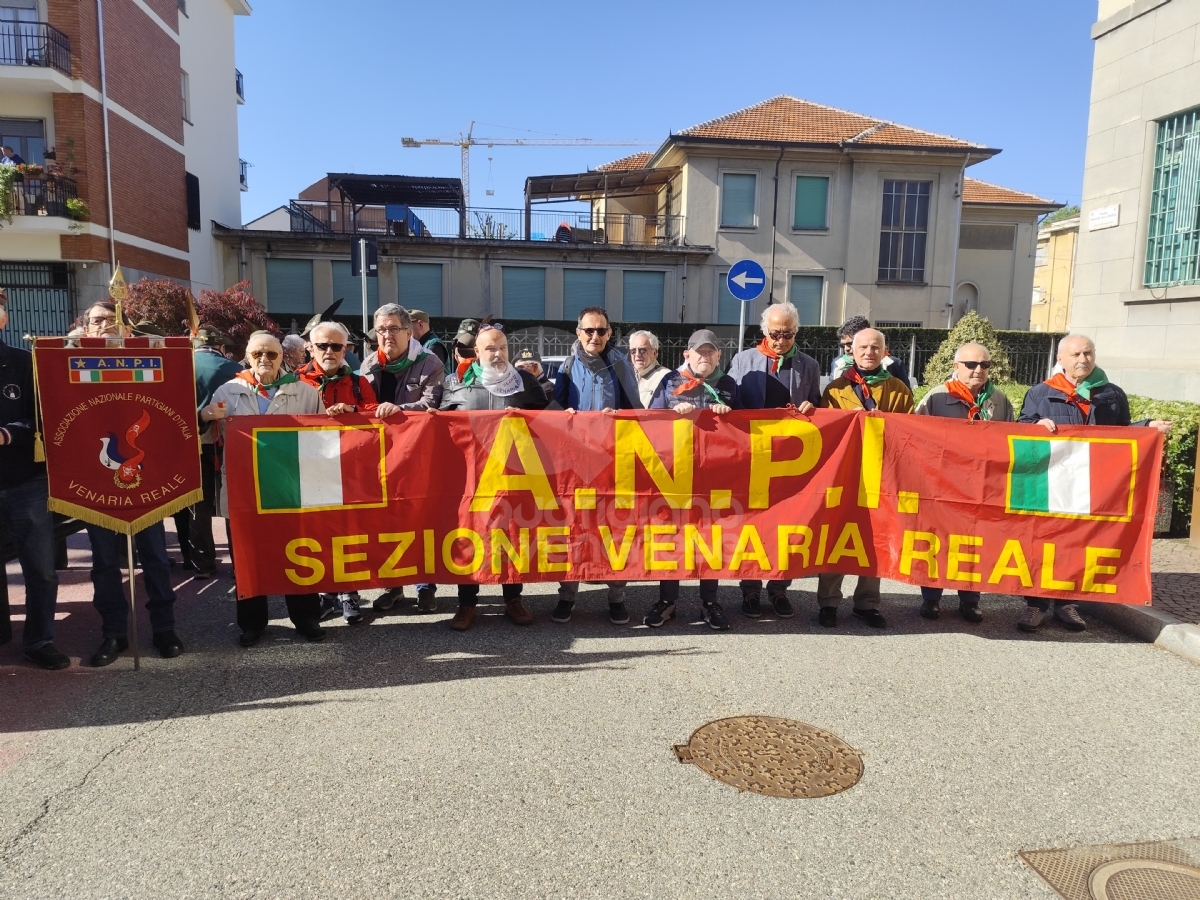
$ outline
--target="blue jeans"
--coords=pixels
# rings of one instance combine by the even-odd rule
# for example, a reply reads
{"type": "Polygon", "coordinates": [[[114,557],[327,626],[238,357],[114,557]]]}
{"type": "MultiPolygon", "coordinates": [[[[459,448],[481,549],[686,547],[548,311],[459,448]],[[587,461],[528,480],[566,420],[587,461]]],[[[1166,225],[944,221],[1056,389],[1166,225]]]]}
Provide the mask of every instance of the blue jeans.
{"type": "MultiPolygon", "coordinates": [[[[102,637],[126,638],[128,634],[129,605],[126,587],[122,583],[121,567],[128,560],[125,535],[89,524],[87,528],[92,550],[91,578],[94,588],[93,604],[102,619],[102,637]]],[[[161,521],[135,534],[134,539],[148,597],[147,607],[153,633],[173,631],[175,626],[174,611],[175,596],[170,581],[164,526],[161,521]]]]}
{"type": "MultiPolygon", "coordinates": [[[[923,601],[927,602],[936,603],[940,601],[944,592],[942,588],[926,587],[921,587],[921,594],[923,601]]],[[[960,600],[960,604],[973,605],[978,605],[980,601],[981,593],[977,591],[972,591],[959,589],[957,592],[960,600]]]]}
{"type": "Polygon", "coordinates": [[[0,490],[0,515],[7,520],[12,539],[16,548],[25,584],[26,621],[23,631],[23,644],[26,650],[35,650],[53,641],[58,582],[55,567],[55,545],[52,515],[48,508],[48,487],[45,478],[38,478],[17,486],[0,490]]]}

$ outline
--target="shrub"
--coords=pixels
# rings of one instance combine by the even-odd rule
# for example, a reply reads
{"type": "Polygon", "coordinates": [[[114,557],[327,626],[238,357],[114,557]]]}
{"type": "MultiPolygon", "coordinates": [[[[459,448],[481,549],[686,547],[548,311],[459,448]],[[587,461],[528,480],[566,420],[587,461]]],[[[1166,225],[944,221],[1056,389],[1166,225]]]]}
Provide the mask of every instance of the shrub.
{"type": "Polygon", "coordinates": [[[277,336],[283,335],[279,328],[249,291],[250,285],[249,281],[242,281],[224,291],[219,292],[210,290],[202,290],[196,307],[202,323],[218,329],[234,343],[230,351],[239,359],[243,357],[249,336],[255,331],[266,330],[277,336]]]}
{"type": "Polygon", "coordinates": [[[1200,404],[1178,401],[1164,401],[1133,395],[1128,397],[1133,421],[1146,420],[1171,420],[1174,427],[1164,443],[1163,474],[1175,480],[1175,490],[1171,531],[1174,534],[1186,534],[1190,527],[1197,446],[1197,431],[1200,424],[1200,404]]]}
{"type": "Polygon", "coordinates": [[[972,311],[962,318],[950,332],[935,354],[926,365],[923,380],[926,384],[938,384],[948,379],[953,371],[954,354],[963,343],[973,342],[981,344],[989,350],[993,364],[990,372],[991,380],[998,386],[1012,381],[1012,371],[1008,357],[996,331],[989,320],[972,311]]]}
{"type": "Polygon", "coordinates": [[[123,304],[124,313],[134,323],[148,321],[168,335],[186,334],[188,288],[177,282],[165,279],[152,281],[144,278],[139,281],[129,285],[129,296],[123,304]]]}

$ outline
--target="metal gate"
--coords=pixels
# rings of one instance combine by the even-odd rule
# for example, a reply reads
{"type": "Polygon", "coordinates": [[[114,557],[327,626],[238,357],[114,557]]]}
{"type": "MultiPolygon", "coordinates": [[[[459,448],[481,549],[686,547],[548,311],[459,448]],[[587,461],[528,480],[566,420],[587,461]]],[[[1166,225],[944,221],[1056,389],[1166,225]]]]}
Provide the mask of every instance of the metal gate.
{"type": "Polygon", "coordinates": [[[8,298],[7,308],[9,319],[6,327],[0,331],[0,336],[9,346],[26,347],[23,335],[60,336],[68,333],[73,317],[74,302],[70,267],[62,263],[20,263],[0,262],[0,286],[6,290],[8,298]]]}

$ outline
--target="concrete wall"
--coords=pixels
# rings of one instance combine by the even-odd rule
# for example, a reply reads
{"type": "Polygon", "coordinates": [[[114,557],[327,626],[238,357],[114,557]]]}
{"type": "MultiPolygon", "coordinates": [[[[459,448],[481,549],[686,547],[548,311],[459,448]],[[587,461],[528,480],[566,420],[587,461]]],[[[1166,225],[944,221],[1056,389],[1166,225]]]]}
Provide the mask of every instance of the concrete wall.
{"type": "Polygon", "coordinates": [[[1142,282],[1157,121],[1200,106],[1200,0],[1141,0],[1133,4],[1102,0],[1094,33],[1095,51],[1079,239],[1072,304],[1072,328],[1092,335],[1097,344],[1099,362],[1111,378],[1130,392],[1163,398],[1200,401],[1200,373],[1195,367],[1193,347],[1200,339],[1200,283],[1147,290],[1142,282]],[[1089,215],[1093,210],[1119,205],[1119,225],[1101,230],[1089,231],[1089,215]]]}
{"type": "Polygon", "coordinates": [[[1045,245],[1045,264],[1035,268],[1034,295],[1030,316],[1030,330],[1044,332],[1069,330],[1071,326],[1071,297],[1078,232],[1078,218],[1071,220],[1075,224],[1061,223],[1043,229],[1039,237],[1039,247],[1045,245]]]}

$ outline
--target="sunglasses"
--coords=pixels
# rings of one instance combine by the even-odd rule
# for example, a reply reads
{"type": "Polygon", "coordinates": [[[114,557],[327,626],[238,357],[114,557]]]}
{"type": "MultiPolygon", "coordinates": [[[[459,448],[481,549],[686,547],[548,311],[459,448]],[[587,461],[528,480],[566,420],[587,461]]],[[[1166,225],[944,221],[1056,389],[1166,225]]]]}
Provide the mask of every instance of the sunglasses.
{"type": "Polygon", "coordinates": [[[258,351],[250,352],[249,355],[251,358],[256,360],[264,358],[269,361],[275,361],[280,357],[280,353],[276,351],[269,350],[265,351],[258,351]]]}
{"type": "Polygon", "coordinates": [[[652,352],[653,352],[653,348],[645,348],[640,347],[636,348],[631,348],[629,351],[630,355],[633,356],[647,355],[652,352]]]}
{"type": "Polygon", "coordinates": [[[794,338],[796,335],[796,331],[769,331],[768,336],[774,340],[786,340],[794,338]]]}
{"type": "Polygon", "coordinates": [[[958,361],[958,364],[962,365],[972,371],[980,367],[986,371],[992,367],[992,361],[958,361]]]}
{"type": "Polygon", "coordinates": [[[590,337],[603,336],[609,332],[609,328],[605,327],[597,327],[587,328],[579,327],[578,330],[590,337]]]}
{"type": "Polygon", "coordinates": [[[847,342],[843,342],[839,345],[843,351],[848,351],[852,350],[853,344],[850,340],[847,342]]]}
{"type": "Polygon", "coordinates": [[[329,351],[340,352],[347,346],[343,343],[315,343],[313,346],[318,350],[324,352],[329,351]]]}
{"type": "Polygon", "coordinates": [[[479,327],[478,331],[479,335],[488,330],[494,330],[504,333],[504,327],[502,323],[497,323],[495,324],[486,324],[479,327]]]}

